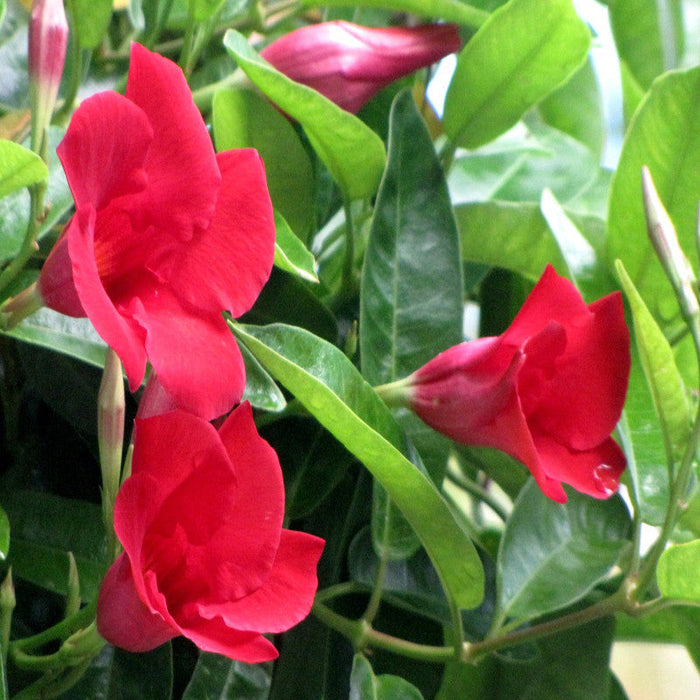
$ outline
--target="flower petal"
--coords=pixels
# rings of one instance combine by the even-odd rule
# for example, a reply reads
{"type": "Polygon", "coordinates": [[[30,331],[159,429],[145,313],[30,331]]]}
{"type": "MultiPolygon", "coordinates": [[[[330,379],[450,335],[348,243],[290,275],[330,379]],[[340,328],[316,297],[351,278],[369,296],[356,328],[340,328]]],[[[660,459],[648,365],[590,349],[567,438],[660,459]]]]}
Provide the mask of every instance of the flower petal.
{"type": "Polygon", "coordinates": [[[98,211],[111,200],[142,191],[146,185],[145,155],[153,138],[153,130],[145,113],[130,101],[118,93],[107,91],[88,97],[74,113],[65,136],[56,149],[67,177],[77,208],[90,204],[98,211]]]}
{"type": "MultiPolygon", "coordinates": [[[[134,217],[146,210],[148,223],[155,225],[162,231],[181,240],[190,240],[197,230],[207,228],[213,215],[221,178],[216,162],[212,143],[200,113],[193,102],[190,89],[180,68],[173,62],[133,42],[126,93],[126,97],[144,111],[154,132],[154,139],[146,157],[145,167],[148,174],[148,192],[129,209],[134,217]]],[[[147,226],[135,224],[138,229],[147,226]]]]}
{"type": "Polygon", "coordinates": [[[324,540],[305,533],[283,530],[280,544],[270,576],[263,586],[249,595],[236,601],[215,605],[198,605],[198,613],[209,620],[221,616],[229,627],[242,630],[273,632],[285,631],[305,618],[311,609],[317,586],[316,567],[324,546],[324,540]]]}
{"type": "Polygon", "coordinates": [[[174,257],[170,283],[178,296],[194,307],[217,312],[227,309],[235,317],[240,316],[252,306],[270,274],[274,257],[275,231],[272,206],[267,187],[263,163],[256,150],[241,149],[217,154],[217,161],[223,178],[215,213],[209,228],[193,239],[174,257]]]}
{"type": "Polygon", "coordinates": [[[97,609],[97,628],[101,636],[112,644],[131,652],[142,652],[151,650],[178,635],[178,630],[166,623],[160,615],[149,610],[139,597],[134,584],[129,560],[126,554],[121,554],[107,572],[98,596],[97,609]]]}
{"type": "Polygon", "coordinates": [[[66,234],[73,275],[73,280],[83,308],[98,333],[108,345],[112,347],[121,359],[132,391],[136,390],[144,377],[147,358],[144,345],[145,335],[142,329],[129,318],[122,315],[115,307],[104,288],[98,272],[94,244],[94,236],[96,220],[95,210],[90,206],[77,211],[71,221],[66,234]]]}
{"type": "Polygon", "coordinates": [[[242,396],[245,386],[245,369],[239,348],[221,314],[197,315],[184,309],[167,287],[132,289],[136,295],[127,313],[143,328],[146,336],[145,347],[152,365],[162,385],[178,406],[210,421],[228,411],[242,396]]]}

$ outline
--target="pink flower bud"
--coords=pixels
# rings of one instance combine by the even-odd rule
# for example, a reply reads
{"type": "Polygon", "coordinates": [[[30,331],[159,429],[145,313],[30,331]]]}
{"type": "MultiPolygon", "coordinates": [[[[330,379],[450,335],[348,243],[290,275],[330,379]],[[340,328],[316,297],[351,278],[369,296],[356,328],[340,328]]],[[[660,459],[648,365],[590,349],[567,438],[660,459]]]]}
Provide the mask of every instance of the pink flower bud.
{"type": "Polygon", "coordinates": [[[265,48],[260,54],[276,68],[293,80],[311,87],[346,110],[355,113],[379,91],[394,81],[459,50],[461,45],[456,24],[437,24],[412,27],[396,27],[380,29],[368,28],[343,21],[334,21],[304,27],[285,35],[265,48]]]}
{"type": "Polygon", "coordinates": [[[32,107],[37,116],[38,124],[47,125],[56,100],[64,66],[69,30],[62,0],[34,0],[32,8],[29,32],[29,52],[28,65],[32,98],[32,107]]]}

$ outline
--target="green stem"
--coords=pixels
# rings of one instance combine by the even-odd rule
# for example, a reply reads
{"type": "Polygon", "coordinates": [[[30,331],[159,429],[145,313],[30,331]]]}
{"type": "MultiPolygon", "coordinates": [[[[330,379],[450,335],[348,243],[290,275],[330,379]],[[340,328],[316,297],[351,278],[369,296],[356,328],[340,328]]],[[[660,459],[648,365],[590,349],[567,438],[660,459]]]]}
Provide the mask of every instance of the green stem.
{"type": "Polygon", "coordinates": [[[508,519],[508,514],[506,510],[494,497],[489,491],[479,484],[463,474],[448,470],[446,476],[454,483],[485,504],[504,522],[508,519]]]}
{"type": "Polygon", "coordinates": [[[173,5],[174,0],[165,0],[162,10],[158,13],[152,30],[144,40],[144,45],[150,49],[151,49],[160,36],[165,26],[173,5]]]}
{"type": "Polygon", "coordinates": [[[337,300],[339,305],[351,298],[355,290],[354,269],[355,245],[355,233],[353,219],[350,203],[344,199],[345,225],[345,251],[342,275],[342,280],[337,300]]]}
{"type": "Polygon", "coordinates": [[[86,626],[91,620],[95,618],[96,610],[96,603],[93,602],[81,609],[78,613],[35,635],[10,642],[10,648],[13,652],[16,650],[26,651],[40,647],[52,641],[59,639],[64,639],[68,637],[78,630],[86,626]]]}
{"type": "Polygon", "coordinates": [[[82,80],[83,68],[82,64],[83,52],[77,39],[76,24],[75,26],[73,0],[65,0],[65,10],[66,8],[70,35],[72,39],[70,43],[70,52],[67,58],[70,68],[68,72],[70,76],[70,81],[64,93],[64,100],[62,106],[58,109],[54,115],[54,121],[58,124],[63,124],[68,121],[73,111],[80,85],[82,80]]]}
{"type": "Polygon", "coordinates": [[[247,77],[239,70],[237,70],[220,80],[193,91],[192,95],[194,103],[201,112],[207,112],[211,110],[213,99],[216,92],[221,89],[230,88],[247,84],[247,77]]]}
{"type": "MultiPolygon", "coordinates": [[[[362,616],[362,620],[369,625],[371,625],[378,613],[381,602],[384,582],[388,564],[386,552],[386,548],[384,548],[379,559],[375,581],[366,610],[362,616]]],[[[385,530],[385,537],[388,537],[387,533],[391,530],[388,524],[385,530]]],[[[391,511],[390,502],[387,505],[387,511],[391,511]]]]}
{"type": "Polygon", "coordinates": [[[318,591],[314,599],[320,603],[325,603],[336,598],[351,594],[366,593],[367,587],[361,585],[351,581],[333,585],[321,591],[318,591]]]}

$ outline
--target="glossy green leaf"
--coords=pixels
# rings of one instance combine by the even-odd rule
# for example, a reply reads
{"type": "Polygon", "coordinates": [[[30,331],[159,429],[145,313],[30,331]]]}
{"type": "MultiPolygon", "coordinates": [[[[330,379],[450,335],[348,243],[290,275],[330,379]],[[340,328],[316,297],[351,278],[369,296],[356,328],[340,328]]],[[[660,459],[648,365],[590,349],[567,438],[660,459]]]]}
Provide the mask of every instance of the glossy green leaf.
{"type": "Polygon", "coordinates": [[[632,74],[625,61],[621,59],[620,64],[620,73],[622,90],[623,106],[623,115],[625,125],[629,124],[635,111],[641,103],[645,95],[645,91],[632,74]]]}
{"type": "Polygon", "coordinates": [[[469,608],[478,605],[483,595],[483,570],[478,556],[471,542],[432,483],[402,453],[406,448],[402,432],[386,407],[343,353],[335,347],[300,329],[281,325],[274,325],[262,328],[234,325],[234,333],[253,353],[268,371],[290,391],[310,413],[360,460],[383,486],[416,532],[432,560],[445,587],[460,607],[469,608]]]}
{"type": "Polygon", "coordinates": [[[700,170],[695,166],[700,159],[700,67],[686,71],[672,72],[661,77],[656,81],[638,109],[625,137],[618,167],[612,181],[609,211],[609,263],[621,259],[632,281],[655,318],[667,320],[678,316],[677,302],[648,238],[641,191],[641,171],[643,164],[648,166],[657,191],[675,226],[681,246],[696,270],[698,265],[695,242],[698,193],[700,189],[700,170]]]}
{"type": "Polygon", "coordinates": [[[544,124],[534,123],[527,128],[521,127],[512,130],[490,143],[475,150],[458,154],[447,179],[453,204],[493,200],[515,202],[539,202],[543,188],[548,187],[560,202],[566,204],[575,198],[583,195],[596,181],[599,175],[597,159],[589,149],[572,137],[544,124]]]}
{"type": "Polygon", "coordinates": [[[294,233],[280,213],[275,210],[275,223],[276,235],[274,264],[281,269],[296,275],[302,278],[315,283],[319,281],[316,272],[316,263],[312,254],[294,233]]]}
{"type": "Polygon", "coordinates": [[[13,329],[5,334],[16,339],[53,350],[99,367],[104,365],[106,345],[96,332],[87,318],[74,318],[66,316],[47,308],[42,308],[13,329]]]}
{"type": "Polygon", "coordinates": [[[642,366],[661,428],[666,453],[667,463],[671,465],[677,464],[685,451],[691,432],[691,413],[686,391],[675,361],[671,347],[631,280],[623,264],[618,260],[616,267],[619,277],[632,311],[636,342],[642,366]]]}
{"type": "Polygon", "coordinates": [[[700,540],[695,540],[687,543],[671,545],[662,553],[657,566],[657,581],[659,590],[663,596],[683,600],[700,602],[700,540]]]}
{"type": "Polygon", "coordinates": [[[86,602],[95,599],[105,570],[106,554],[106,544],[100,506],[94,504],[60,497],[49,494],[23,490],[0,493],[0,501],[7,513],[12,529],[12,546],[8,560],[13,568],[13,574],[49,590],[63,594],[67,592],[68,572],[68,551],[73,552],[79,572],[81,596],[86,602]]]}
{"type": "Polygon", "coordinates": [[[454,145],[472,148],[487,143],[514,125],[527,110],[565,82],[584,62],[590,43],[590,32],[575,12],[571,0],[512,0],[493,13],[459,55],[456,68],[447,92],[444,110],[444,129],[454,145]]]}
{"type": "Polygon", "coordinates": [[[228,30],[224,38],[224,46],[253,83],[282,110],[301,124],[313,148],[336,180],[347,200],[370,198],[377,189],[385,163],[384,145],[379,137],[355,116],[345,111],[312,89],[291,80],[275,69],[255,52],[244,37],[234,30],[228,30]]]}
{"type": "Polygon", "coordinates": [[[378,193],[362,272],[360,311],[360,345],[362,374],[370,384],[378,385],[406,377],[439,353],[462,340],[463,288],[459,238],[445,181],[429,135],[409,92],[402,92],[395,101],[391,113],[387,168],[378,193]]]}
{"type": "MultiPolygon", "coordinates": [[[[47,214],[40,227],[39,240],[54,226],[74,203],[61,165],[56,155],[55,148],[64,135],[66,130],[56,127],[51,127],[49,133],[49,176],[45,202],[47,206],[47,214]]],[[[0,262],[8,260],[16,255],[20,248],[26,232],[30,208],[30,196],[26,190],[21,190],[0,199],[0,220],[2,224],[2,235],[0,235],[0,262]]]]}
{"type": "Polygon", "coordinates": [[[245,366],[246,376],[246,385],[242,399],[250,402],[252,406],[264,410],[275,412],[283,410],[286,405],[286,401],[279,387],[245,346],[240,346],[245,366]]]}
{"type": "Polygon", "coordinates": [[[272,201],[275,207],[288,222],[292,229],[302,240],[306,240],[313,224],[313,194],[314,178],[310,159],[292,125],[270,102],[261,95],[248,89],[223,89],[216,92],[212,103],[214,139],[218,151],[248,147],[257,148],[265,164],[267,181],[272,201]]]}
{"type": "Polygon", "coordinates": [[[0,560],[5,560],[8,554],[10,545],[10,523],[7,515],[4,510],[0,507],[0,560]]]}
{"type": "Polygon", "coordinates": [[[201,652],[191,678],[181,700],[239,700],[243,698],[247,700],[267,700],[269,694],[271,675],[271,668],[269,664],[249,664],[239,661],[232,660],[218,654],[201,652]]]}
{"type": "Polygon", "coordinates": [[[663,523],[669,500],[669,472],[662,431],[649,391],[644,373],[638,356],[633,347],[631,371],[625,407],[620,423],[620,435],[628,463],[626,473],[623,478],[630,481],[639,509],[639,514],[643,522],[658,526],[663,523]]]}
{"type": "Polygon", "coordinates": [[[363,654],[355,654],[350,680],[350,689],[349,700],[423,700],[423,696],[418,689],[403,678],[387,674],[376,676],[373,671],[371,665],[363,654]]]}
{"type": "Polygon", "coordinates": [[[623,501],[617,495],[604,502],[567,490],[568,500],[563,505],[546,498],[534,480],[530,480],[517,499],[502,538],[498,558],[498,605],[501,615],[524,621],[567,606],[582,598],[599,582],[607,576],[626,546],[630,525],[629,516],[623,501]]]}
{"type": "Polygon", "coordinates": [[[302,5],[309,7],[360,7],[384,9],[410,13],[420,16],[462,24],[469,27],[479,27],[488,17],[488,13],[459,0],[335,0],[302,0],[302,5]]]}
{"type": "Polygon", "coordinates": [[[665,0],[661,3],[657,0],[612,0],[609,4],[609,17],[615,43],[619,57],[627,65],[635,79],[644,90],[648,89],[655,78],[665,71],[678,67],[683,51],[683,25],[681,0],[665,0]]]}
{"type": "Polygon", "coordinates": [[[602,153],[605,140],[605,127],[601,94],[591,56],[571,77],[567,82],[539,103],[538,111],[546,123],[571,136],[585,145],[599,160],[602,153]]]}
{"type": "MultiPolygon", "coordinates": [[[[378,192],[363,267],[360,296],[360,356],[363,377],[372,385],[384,384],[407,376],[441,352],[462,341],[463,292],[462,269],[458,234],[443,173],[425,124],[416,107],[410,92],[404,91],[395,99],[391,109],[387,168],[378,192]]],[[[418,544],[381,490],[374,488],[373,532],[378,551],[390,552],[393,559],[411,555],[418,544]]],[[[438,484],[442,478],[442,472],[435,475],[438,484]]],[[[446,450],[443,456],[443,471],[447,455],[446,450]]]]}
{"type": "Polygon", "coordinates": [[[0,139],[0,198],[12,192],[48,179],[48,169],[42,159],[36,154],[21,145],[5,139],[0,139]]]}
{"type": "Polygon", "coordinates": [[[193,20],[197,22],[202,22],[210,18],[221,8],[225,1],[226,0],[188,0],[189,13],[193,20]]]}
{"type": "Polygon", "coordinates": [[[106,32],[110,22],[112,14],[113,0],[71,0],[70,7],[72,7],[76,33],[81,47],[85,49],[93,49],[98,46],[106,32]]]}

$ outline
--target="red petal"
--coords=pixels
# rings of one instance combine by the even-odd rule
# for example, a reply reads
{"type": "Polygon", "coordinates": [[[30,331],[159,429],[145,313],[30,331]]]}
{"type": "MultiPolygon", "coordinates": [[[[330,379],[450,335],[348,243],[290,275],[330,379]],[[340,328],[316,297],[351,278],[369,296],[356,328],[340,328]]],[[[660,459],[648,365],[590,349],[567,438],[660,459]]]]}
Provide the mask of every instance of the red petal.
{"type": "Polygon", "coordinates": [[[107,91],[88,97],[75,112],[65,136],[57,149],[78,209],[89,204],[97,210],[101,209],[112,199],[142,191],[146,184],[146,175],[143,169],[145,157],[153,136],[153,131],[144,112],[122,95],[107,91]]]}
{"type": "Polygon", "coordinates": [[[78,211],[72,219],[66,234],[72,267],[74,284],[84,310],[98,333],[108,345],[112,347],[121,359],[132,391],[136,390],[144,377],[147,357],[144,345],[144,332],[130,319],[122,315],[115,307],[104,288],[98,272],[94,246],[95,210],[90,206],[78,211]]]}
{"type": "Polygon", "coordinates": [[[86,314],[75,288],[66,232],[70,229],[73,220],[71,220],[51,251],[42,267],[38,281],[38,285],[41,296],[45,305],[60,313],[74,317],[84,317],[86,314]]]}
{"type": "MultiPolygon", "coordinates": [[[[626,467],[626,459],[621,449],[612,438],[607,438],[604,442],[590,450],[584,451],[574,451],[546,437],[536,437],[536,444],[543,470],[549,479],[569,484],[578,491],[600,499],[608,498],[617,491],[620,477],[626,467]]],[[[563,499],[553,498],[563,503],[566,500],[565,495],[563,499]]],[[[543,488],[546,495],[553,497],[543,488]]]]}
{"type": "Polygon", "coordinates": [[[139,597],[135,587],[127,554],[121,554],[109,569],[100,589],[97,605],[97,628],[101,636],[114,645],[131,652],[141,652],[153,649],[178,635],[179,631],[165,622],[161,616],[150,611],[139,597]]]}
{"type": "Polygon", "coordinates": [[[626,395],[630,365],[630,345],[629,332],[625,322],[621,296],[617,293],[608,296],[591,305],[591,313],[586,323],[567,327],[567,350],[555,360],[556,371],[547,384],[546,393],[533,414],[527,417],[534,433],[542,431],[575,450],[588,450],[599,444],[610,435],[621,415],[626,395]]]}
{"type": "Polygon", "coordinates": [[[201,616],[210,619],[220,615],[228,626],[243,630],[269,632],[283,632],[307,617],[311,608],[317,587],[316,567],[324,546],[324,540],[305,533],[283,530],[280,544],[270,576],[260,589],[239,600],[217,605],[198,605],[201,616]]]}
{"type": "Polygon", "coordinates": [[[150,214],[148,220],[163,231],[182,240],[189,240],[197,230],[208,226],[214,211],[218,189],[221,179],[216,162],[212,143],[200,113],[193,102],[191,92],[180,68],[173,62],[147,50],[138,44],[132,44],[126,96],[146,113],[154,134],[154,139],[145,159],[149,182],[147,198],[129,210],[135,215],[139,209],[146,208],[150,214]]]}
{"type": "Polygon", "coordinates": [[[177,294],[193,307],[216,311],[229,310],[235,318],[247,311],[253,304],[269,276],[274,258],[275,232],[272,207],[267,187],[263,163],[254,149],[241,149],[218,154],[217,161],[223,178],[215,213],[209,228],[197,236],[174,258],[170,281],[177,294]]]}

